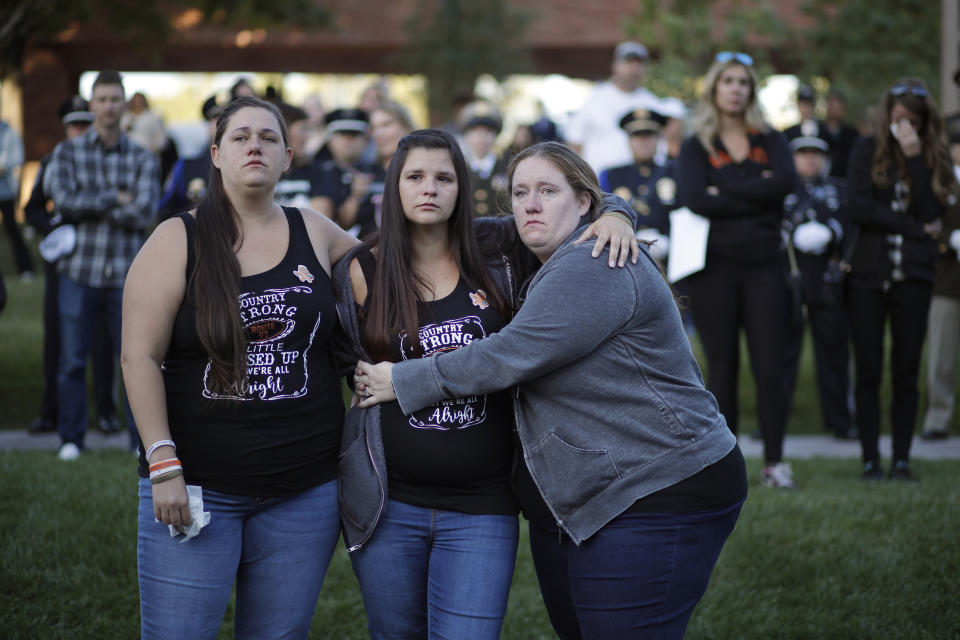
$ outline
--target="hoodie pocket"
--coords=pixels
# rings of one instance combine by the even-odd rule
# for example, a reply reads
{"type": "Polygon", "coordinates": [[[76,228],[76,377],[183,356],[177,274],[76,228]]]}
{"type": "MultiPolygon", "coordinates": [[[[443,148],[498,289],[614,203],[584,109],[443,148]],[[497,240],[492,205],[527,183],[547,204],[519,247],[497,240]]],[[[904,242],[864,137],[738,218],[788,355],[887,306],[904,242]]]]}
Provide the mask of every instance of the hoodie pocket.
{"type": "Polygon", "coordinates": [[[606,449],[585,449],[569,444],[554,434],[550,434],[537,448],[529,453],[531,467],[547,501],[563,520],[585,504],[592,498],[621,477],[613,459],[606,449]]]}

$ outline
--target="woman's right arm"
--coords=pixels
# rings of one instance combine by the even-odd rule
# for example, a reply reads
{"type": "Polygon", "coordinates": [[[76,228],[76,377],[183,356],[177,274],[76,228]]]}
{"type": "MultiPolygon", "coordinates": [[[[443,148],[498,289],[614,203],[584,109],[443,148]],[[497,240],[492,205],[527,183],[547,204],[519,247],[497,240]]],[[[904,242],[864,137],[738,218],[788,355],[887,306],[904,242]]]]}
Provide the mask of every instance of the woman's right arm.
{"type": "MultiPolygon", "coordinates": [[[[146,448],[161,440],[171,440],[161,366],[169,345],[176,315],[184,296],[186,287],[187,237],[183,221],[175,217],[160,224],[146,242],[131,265],[124,285],[122,315],[121,363],[125,388],[141,439],[146,448]]],[[[191,524],[188,499],[183,475],[152,485],[154,514],[156,518],[178,529],[191,524]]],[[[163,446],[153,452],[147,464],[177,457],[173,447],[163,446]]]]}
{"type": "Polygon", "coordinates": [[[890,202],[877,200],[874,188],[872,174],[874,143],[871,138],[862,138],[854,145],[848,165],[848,212],[850,221],[868,230],[890,234],[899,234],[918,237],[925,235],[922,222],[903,212],[894,212],[890,202]]]}

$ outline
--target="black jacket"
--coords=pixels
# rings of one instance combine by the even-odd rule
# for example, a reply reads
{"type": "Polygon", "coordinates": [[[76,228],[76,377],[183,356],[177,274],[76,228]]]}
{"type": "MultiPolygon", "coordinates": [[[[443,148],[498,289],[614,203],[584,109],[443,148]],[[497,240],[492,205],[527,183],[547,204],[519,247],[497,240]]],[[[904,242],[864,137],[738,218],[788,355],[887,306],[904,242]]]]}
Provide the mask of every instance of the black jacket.
{"type": "Polygon", "coordinates": [[[875,142],[872,137],[860,139],[855,145],[849,162],[849,217],[851,224],[846,241],[854,244],[844,252],[850,256],[850,279],[860,285],[881,286],[895,280],[912,280],[932,282],[938,250],[937,241],[924,232],[923,225],[941,217],[945,209],[932,190],[932,174],[921,156],[908,159],[909,194],[904,180],[897,180],[890,187],[880,188],[875,185],[871,176],[875,142]]]}
{"type": "Polygon", "coordinates": [[[685,140],[680,153],[678,177],[679,203],[711,221],[707,252],[709,257],[742,262],[777,261],[781,253],[781,230],[784,198],[793,188],[796,181],[793,160],[786,141],[780,132],[750,132],[750,153],[745,161],[737,163],[732,160],[719,140],[713,141],[717,152],[711,156],[695,135],[685,140]],[[711,185],[720,192],[714,196],[706,191],[711,185]]]}

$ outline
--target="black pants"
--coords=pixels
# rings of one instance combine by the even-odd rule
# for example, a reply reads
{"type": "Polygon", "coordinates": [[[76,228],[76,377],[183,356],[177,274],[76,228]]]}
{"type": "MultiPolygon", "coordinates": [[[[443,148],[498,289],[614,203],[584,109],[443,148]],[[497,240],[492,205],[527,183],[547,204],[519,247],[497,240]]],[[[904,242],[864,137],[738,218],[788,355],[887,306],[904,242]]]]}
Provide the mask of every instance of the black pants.
{"type": "Polygon", "coordinates": [[[848,286],[848,310],[855,362],[855,382],[856,422],[861,443],[864,462],[879,462],[880,404],[879,391],[882,379],[884,351],[884,328],[889,317],[891,337],[891,373],[892,381],[891,424],[893,447],[893,461],[908,459],[918,411],[918,375],[933,285],[925,282],[907,281],[893,283],[885,290],[850,282],[848,286]]]}
{"type": "Polygon", "coordinates": [[[758,422],[763,435],[766,463],[771,464],[781,461],[786,418],[784,398],[784,339],[788,290],[784,274],[785,268],[780,259],[757,263],[738,263],[709,257],[706,269],[685,279],[695,326],[701,337],[707,360],[709,389],[716,397],[720,410],[734,434],[738,432],[738,384],[741,326],[746,334],[750,363],[756,386],[758,422]]]}
{"type": "Polygon", "coordinates": [[[802,272],[798,295],[791,296],[791,308],[788,314],[787,333],[785,348],[785,383],[786,397],[785,406],[788,414],[792,404],[803,341],[805,326],[802,305],[806,307],[807,314],[806,321],[810,325],[814,354],[817,387],[823,423],[826,430],[836,433],[846,433],[853,424],[847,400],[849,385],[849,325],[840,283],[825,282],[824,273],[827,262],[825,257],[799,255],[798,259],[802,272]]]}
{"type": "MultiPolygon", "coordinates": [[[[41,403],[41,417],[56,425],[58,415],[58,378],[60,351],[60,329],[58,299],[59,278],[56,266],[44,261],[45,280],[43,306],[43,372],[44,384],[41,403]]],[[[93,374],[94,400],[97,418],[115,416],[115,363],[109,330],[104,317],[98,317],[91,358],[93,374]]]]}
{"type": "Polygon", "coordinates": [[[33,270],[32,260],[14,214],[14,200],[0,200],[0,214],[2,212],[3,224],[12,246],[17,269],[19,273],[22,273],[33,270]]]}

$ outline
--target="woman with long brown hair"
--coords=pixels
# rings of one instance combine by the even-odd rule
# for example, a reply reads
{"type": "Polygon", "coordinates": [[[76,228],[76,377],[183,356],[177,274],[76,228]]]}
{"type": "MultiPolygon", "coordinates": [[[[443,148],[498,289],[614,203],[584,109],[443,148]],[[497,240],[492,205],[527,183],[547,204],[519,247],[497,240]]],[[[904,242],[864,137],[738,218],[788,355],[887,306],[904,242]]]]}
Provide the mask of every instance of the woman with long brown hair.
{"type": "Polygon", "coordinates": [[[272,104],[244,96],[229,104],[219,118],[211,151],[212,165],[208,193],[196,209],[161,223],[139,253],[127,276],[123,301],[122,363],[125,383],[141,439],[138,560],[143,638],[215,638],[236,583],[236,638],[306,637],[323,578],[339,536],[336,469],[343,415],[340,381],[329,346],[337,322],[329,273],[333,263],[358,242],[321,214],[308,209],[282,208],[274,203],[274,188],[292,158],[283,117],[272,104]]]}
{"type": "Polygon", "coordinates": [[[892,462],[888,477],[900,480],[915,480],[908,459],[918,411],[917,380],[931,297],[935,264],[938,253],[936,237],[945,205],[958,190],[948,149],[943,139],[943,119],[921,80],[909,77],[898,80],[884,94],[878,107],[874,135],[860,140],[853,148],[848,169],[850,230],[845,251],[850,258],[850,271],[847,282],[848,308],[855,362],[856,423],[861,441],[865,481],[884,478],[878,444],[881,419],[879,389],[882,377],[885,327],[889,318],[891,341],[891,372],[892,386],[891,423],[893,439],[892,462]]]}
{"type": "MultiPolygon", "coordinates": [[[[437,637],[491,639],[499,637],[514,566],[518,534],[517,505],[511,485],[514,448],[512,403],[508,391],[465,396],[435,403],[406,417],[395,402],[374,410],[352,406],[346,420],[339,476],[344,535],[363,596],[372,638],[437,637]]],[[[351,366],[358,358],[394,361],[425,360],[495,334],[513,317],[515,299],[535,260],[521,245],[510,217],[473,219],[469,172],[459,144],[448,132],[422,129],[402,138],[387,171],[381,232],[347,255],[334,272],[340,315],[351,343],[351,366]]],[[[635,242],[631,226],[607,217],[596,226],[618,230],[611,259],[635,242]]]]}
{"type": "Polygon", "coordinates": [[[745,332],[757,396],[757,418],[764,442],[763,485],[781,488],[793,488],[792,469],[782,458],[786,419],[783,346],[785,338],[787,292],[781,238],[784,197],[791,191],[795,175],[792,156],[783,136],[765,124],[757,99],[758,81],[751,57],[743,52],[720,52],[706,74],[704,94],[692,122],[693,135],[684,142],[679,158],[678,185],[679,202],[710,221],[705,268],[684,280],[695,325],[702,341],[707,361],[708,383],[731,430],[737,435],[739,422],[738,391],[741,328],[745,332]]]}

